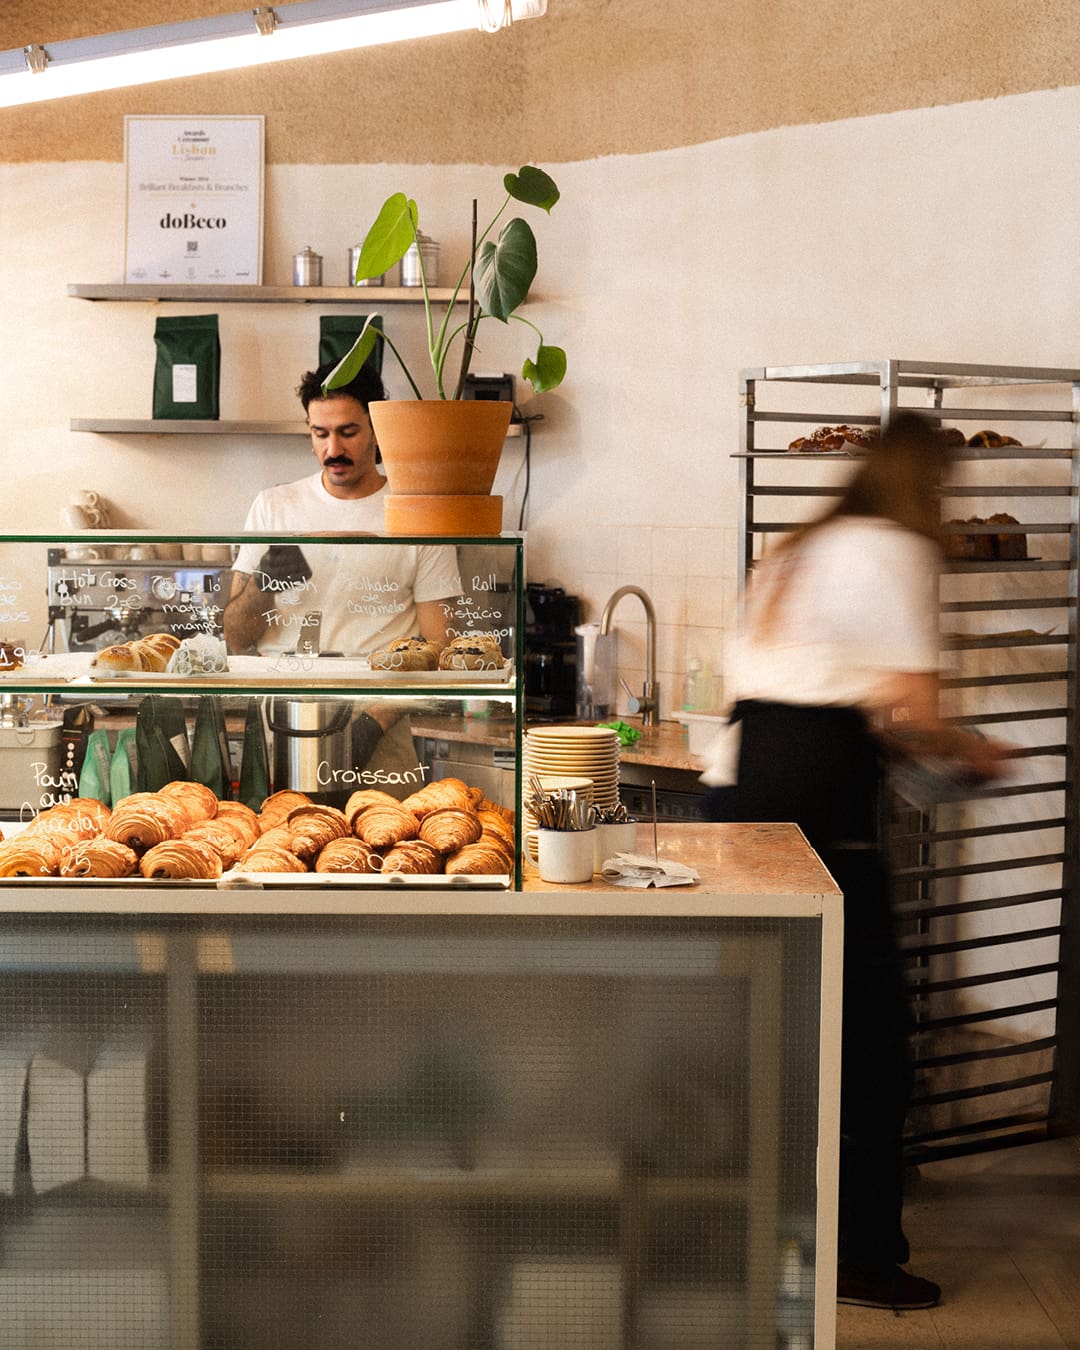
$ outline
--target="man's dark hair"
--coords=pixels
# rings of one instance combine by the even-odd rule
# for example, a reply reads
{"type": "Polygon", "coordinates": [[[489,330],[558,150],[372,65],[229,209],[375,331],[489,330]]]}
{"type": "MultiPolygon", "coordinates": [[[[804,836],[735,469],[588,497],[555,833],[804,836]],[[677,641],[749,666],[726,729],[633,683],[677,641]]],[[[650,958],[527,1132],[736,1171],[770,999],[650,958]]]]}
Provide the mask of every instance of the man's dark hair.
{"type": "MultiPolygon", "coordinates": [[[[333,390],[329,396],[349,396],[359,401],[366,411],[370,403],[383,400],[387,397],[378,371],[366,364],[352,381],[333,390]]],[[[305,372],[296,391],[306,413],[311,402],[323,398],[322,384],[338,363],[333,361],[320,365],[316,370],[305,372]]]]}

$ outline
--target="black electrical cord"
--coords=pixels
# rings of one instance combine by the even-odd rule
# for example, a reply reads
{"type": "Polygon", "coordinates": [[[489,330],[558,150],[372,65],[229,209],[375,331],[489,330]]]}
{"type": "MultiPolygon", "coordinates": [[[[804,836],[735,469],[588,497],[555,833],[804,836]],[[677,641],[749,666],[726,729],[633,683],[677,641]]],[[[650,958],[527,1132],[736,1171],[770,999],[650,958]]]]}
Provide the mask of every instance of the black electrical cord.
{"type": "Polygon", "coordinates": [[[521,416],[515,407],[515,413],[523,425],[525,472],[524,485],[520,507],[517,528],[519,532],[523,531],[530,487],[531,471],[531,422],[543,420],[543,414],[535,414],[530,417],[521,416]]]}

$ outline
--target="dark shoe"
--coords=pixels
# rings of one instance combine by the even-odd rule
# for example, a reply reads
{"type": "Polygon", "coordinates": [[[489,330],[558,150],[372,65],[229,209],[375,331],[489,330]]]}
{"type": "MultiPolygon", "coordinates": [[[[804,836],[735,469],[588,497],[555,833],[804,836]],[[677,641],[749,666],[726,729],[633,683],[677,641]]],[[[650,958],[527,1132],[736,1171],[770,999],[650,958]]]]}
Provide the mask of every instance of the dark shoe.
{"type": "Polygon", "coordinates": [[[880,1272],[842,1263],[838,1267],[837,1303],[899,1311],[925,1309],[935,1306],[940,1301],[941,1289],[936,1283],[910,1274],[897,1265],[880,1272]]]}

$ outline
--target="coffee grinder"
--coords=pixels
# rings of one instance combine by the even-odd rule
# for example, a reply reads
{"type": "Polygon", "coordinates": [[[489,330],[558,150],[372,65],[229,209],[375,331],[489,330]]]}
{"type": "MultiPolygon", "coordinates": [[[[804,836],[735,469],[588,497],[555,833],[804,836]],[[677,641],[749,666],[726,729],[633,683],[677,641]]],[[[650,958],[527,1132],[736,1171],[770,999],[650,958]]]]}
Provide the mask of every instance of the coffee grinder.
{"type": "Polygon", "coordinates": [[[578,597],[566,594],[562,588],[534,583],[526,583],[525,669],[525,708],[527,720],[534,722],[574,721],[576,702],[576,667],[577,647],[575,627],[579,621],[580,602],[578,597]]]}

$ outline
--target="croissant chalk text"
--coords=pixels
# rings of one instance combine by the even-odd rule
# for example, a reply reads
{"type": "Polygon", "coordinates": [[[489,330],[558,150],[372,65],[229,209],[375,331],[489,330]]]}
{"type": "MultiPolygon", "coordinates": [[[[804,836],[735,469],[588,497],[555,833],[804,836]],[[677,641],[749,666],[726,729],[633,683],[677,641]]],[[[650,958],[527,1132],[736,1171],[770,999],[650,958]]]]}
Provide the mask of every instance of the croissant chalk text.
{"type": "Polygon", "coordinates": [[[351,768],[335,769],[326,761],[320,761],[316,769],[317,782],[325,787],[335,784],[345,786],[361,785],[367,787],[382,785],[408,786],[424,782],[429,770],[428,765],[418,761],[415,769],[401,771],[385,769],[351,768]]]}

